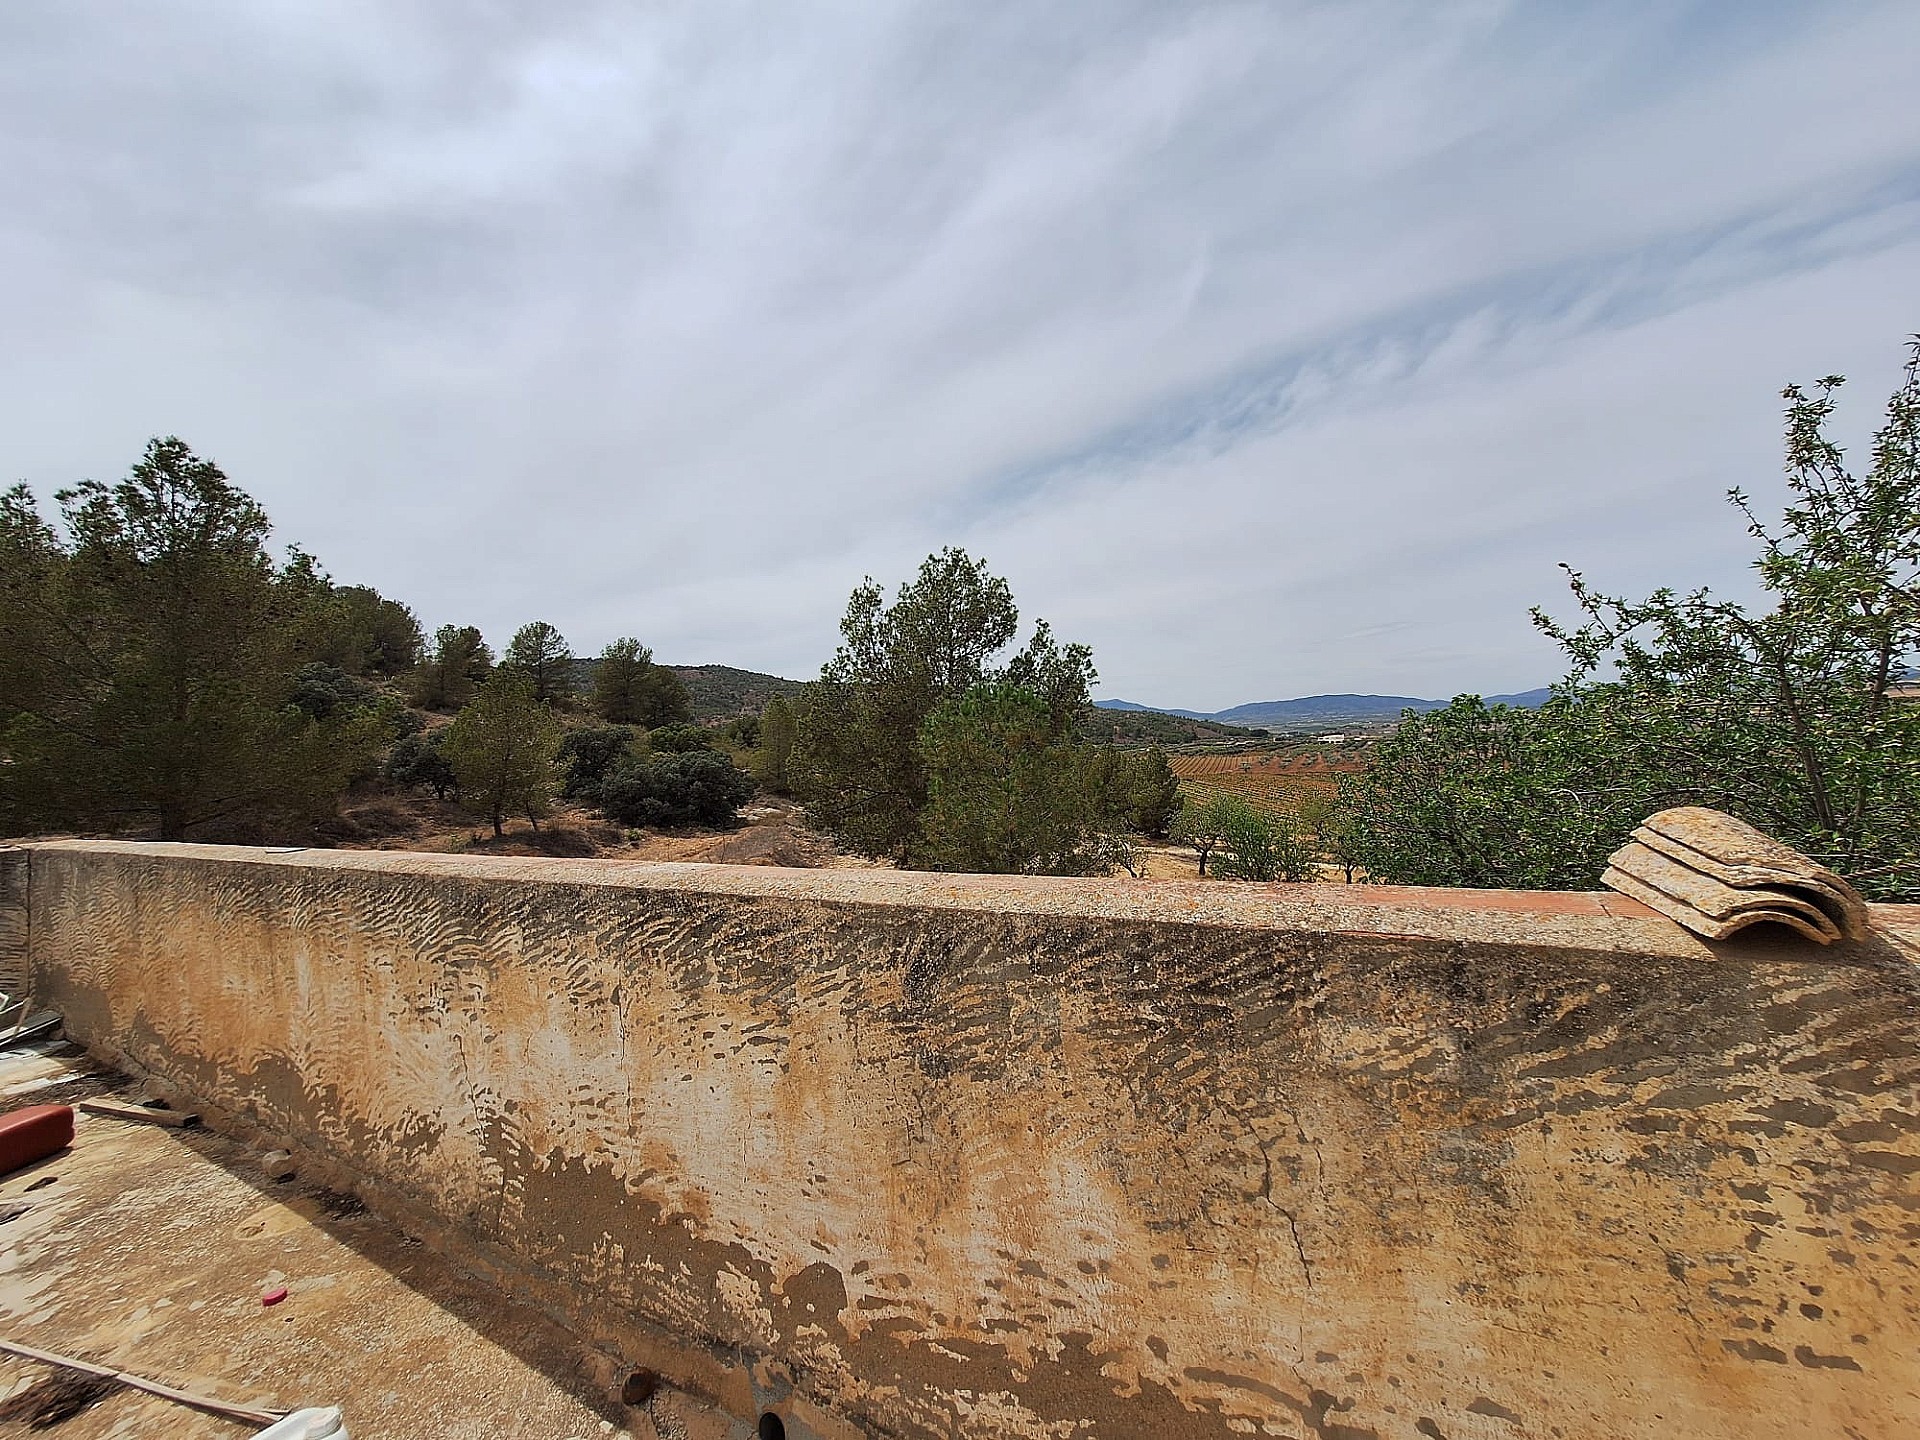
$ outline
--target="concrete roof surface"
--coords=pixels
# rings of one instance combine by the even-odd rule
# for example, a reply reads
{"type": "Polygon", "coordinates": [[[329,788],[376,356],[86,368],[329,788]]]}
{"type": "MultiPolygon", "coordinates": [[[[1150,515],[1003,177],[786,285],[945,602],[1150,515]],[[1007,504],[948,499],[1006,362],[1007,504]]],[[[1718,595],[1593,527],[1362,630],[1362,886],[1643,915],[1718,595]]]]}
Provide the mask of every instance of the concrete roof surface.
{"type": "MultiPolygon", "coordinates": [[[[260,1153],[208,1130],[180,1130],[79,1113],[72,1148],[0,1179],[0,1337],[112,1366],[237,1403],[276,1408],[339,1403],[356,1440],[511,1435],[537,1440],[652,1439],[681,1429],[608,1399],[606,1366],[539,1313],[511,1302],[349,1199],[293,1179],[277,1183],[265,1176],[260,1153]],[[281,1284],[289,1298],[268,1309],[260,1297],[281,1284]]],[[[237,1440],[255,1428],[126,1389],[56,1427],[61,1440],[165,1435],[183,1440],[237,1440]]],[[[58,1044],[0,1052],[0,1111],[106,1093],[129,1083],[94,1070],[77,1050],[58,1044]]],[[[0,1397],[15,1393],[48,1373],[46,1367],[0,1353],[0,1397]]]]}

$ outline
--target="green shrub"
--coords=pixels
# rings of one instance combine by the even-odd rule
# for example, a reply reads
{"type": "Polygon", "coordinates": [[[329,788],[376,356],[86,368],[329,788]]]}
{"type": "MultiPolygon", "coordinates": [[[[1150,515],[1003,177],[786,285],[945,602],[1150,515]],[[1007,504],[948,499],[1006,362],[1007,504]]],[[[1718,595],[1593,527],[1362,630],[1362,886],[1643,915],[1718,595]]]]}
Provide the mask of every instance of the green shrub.
{"type": "Polygon", "coordinates": [[[727,757],[708,749],[666,753],[648,761],[627,760],[615,766],[599,787],[599,806],[608,817],[623,825],[660,827],[692,824],[725,825],[737,820],[739,809],[757,790],[756,780],[727,757]]]}
{"type": "Polygon", "coordinates": [[[595,799],[604,780],[620,762],[633,757],[637,732],[624,724],[580,728],[568,732],[561,742],[558,759],[564,776],[561,792],[565,798],[591,801],[595,799]]]}

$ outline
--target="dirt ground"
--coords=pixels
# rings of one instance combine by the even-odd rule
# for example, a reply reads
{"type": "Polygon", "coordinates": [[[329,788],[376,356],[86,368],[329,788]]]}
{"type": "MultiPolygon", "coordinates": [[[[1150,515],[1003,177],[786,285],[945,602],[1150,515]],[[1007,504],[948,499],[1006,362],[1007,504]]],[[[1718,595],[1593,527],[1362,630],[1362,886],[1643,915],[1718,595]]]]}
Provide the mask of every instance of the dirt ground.
{"type": "Polygon", "coordinates": [[[524,817],[511,821],[500,839],[493,838],[490,826],[457,806],[422,793],[357,795],[342,803],[339,823],[328,827],[327,839],[340,848],[662,861],[773,865],[804,868],[871,867],[876,863],[839,850],[830,838],[807,827],[797,805],[788,800],[761,796],[742,810],[740,826],[730,829],[626,830],[587,809],[562,805],[535,830],[524,817]]]}
{"type": "MultiPolygon", "coordinates": [[[[886,868],[880,863],[839,849],[831,838],[807,826],[799,806],[790,800],[763,796],[742,810],[741,825],[734,829],[624,830],[590,810],[561,806],[534,831],[524,818],[509,823],[502,839],[493,839],[488,825],[452,804],[424,795],[377,794],[348,799],[341,807],[341,822],[330,838],[339,848],[764,865],[803,868],[886,868]]],[[[1199,878],[1197,855],[1191,847],[1143,840],[1136,847],[1136,876],[1117,870],[1113,878],[1123,883],[1133,880],[1191,880],[1199,878]]],[[[1337,883],[1347,878],[1338,867],[1322,866],[1321,880],[1337,883]]]]}
{"type": "MultiPolygon", "coordinates": [[[[1197,854],[1191,847],[1152,842],[1139,842],[1136,847],[1136,868],[1141,879],[1160,880],[1193,880],[1199,878],[1197,854]]],[[[1344,883],[1348,877],[1341,867],[1323,863],[1318,868],[1317,880],[1326,883],[1344,883]]],[[[1364,875],[1356,874],[1355,880],[1364,880],[1364,875]]],[[[1120,879],[1131,878],[1122,873],[1120,879]]]]}

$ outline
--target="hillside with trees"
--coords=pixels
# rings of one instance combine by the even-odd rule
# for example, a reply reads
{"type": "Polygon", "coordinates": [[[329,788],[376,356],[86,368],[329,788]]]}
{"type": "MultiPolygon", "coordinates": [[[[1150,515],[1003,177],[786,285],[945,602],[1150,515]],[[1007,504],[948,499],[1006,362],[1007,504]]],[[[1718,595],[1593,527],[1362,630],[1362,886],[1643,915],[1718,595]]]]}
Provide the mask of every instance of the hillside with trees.
{"type": "Polygon", "coordinates": [[[720,722],[762,713],[772,699],[782,695],[790,701],[806,689],[805,682],[723,665],[672,666],[686,687],[694,719],[700,723],[720,722]]]}
{"type": "Polygon", "coordinates": [[[1168,747],[1193,744],[1259,742],[1269,738],[1269,731],[1146,709],[1106,709],[1095,704],[1084,711],[1075,729],[1080,739],[1090,743],[1106,743],[1121,746],[1155,746],[1168,747]]]}
{"type": "Polygon", "coordinates": [[[334,585],[315,559],[295,548],[276,560],[266,513],[216,466],[171,437],[153,441],[124,482],[86,482],[54,496],[59,523],[49,522],[24,484],[0,496],[0,829],[9,834],[79,832],[243,841],[288,838],[321,843],[365,830],[340,814],[346,796],[424,797],[481,821],[498,841],[520,820],[536,835],[560,805],[599,816],[612,826],[729,826],[756,789],[748,749],[695,725],[687,684],[633,638],[616,639],[593,664],[586,686],[567,639],[548,621],[528,621],[497,656],[476,627],[446,623],[427,642],[411,609],[367,587],[334,585]]]}

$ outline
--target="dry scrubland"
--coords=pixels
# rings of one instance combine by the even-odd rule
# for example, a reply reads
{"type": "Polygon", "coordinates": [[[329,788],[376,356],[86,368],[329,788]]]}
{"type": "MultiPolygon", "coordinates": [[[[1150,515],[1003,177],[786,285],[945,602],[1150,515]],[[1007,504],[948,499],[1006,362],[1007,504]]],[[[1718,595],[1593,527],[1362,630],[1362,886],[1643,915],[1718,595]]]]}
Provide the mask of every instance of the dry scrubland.
{"type": "Polygon", "coordinates": [[[341,807],[339,823],[326,838],[332,848],[519,856],[768,865],[807,868],[867,867],[874,863],[840,851],[830,838],[808,827],[792,801],[762,796],[743,809],[740,826],[729,829],[694,827],[672,830],[624,830],[588,808],[562,804],[534,831],[524,819],[508,824],[505,835],[496,841],[468,810],[421,794],[381,794],[350,798],[341,807]]]}
{"type": "MultiPolygon", "coordinates": [[[[523,820],[508,824],[506,836],[494,841],[470,811],[423,794],[381,792],[348,798],[322,838],[333,848],[763,865],[816,868],[885,866],[838,848],[832,838],[808,826],[800,807],[791,800],[763,795],[742,810],[741,825],[733,829],[626,830],[585,807],[561,804],[536,832],[523,820]]],[[[1168,757],[1186,800],[1199,803],[1221,792],[1237,793],[1274,816],[1293,814],[1302,798],[1332,795],[1339,773],[1358,773],[1365,766],[1355,749],[1318,745],[1308,748],[1237,754],[1175,754],[1168,757]]],[[[1141,878],[1196,879],[1198,862],[1191,848],[1163,842],[1140,843],[1141,878]]]]}
{"type": "MultiPolygon", "coordinates": [[[[338,822],[324,827],[323,843],[348,849],[766,865],[805,868],[884,867],[885,863],[847,853],[828,836],[810,827],[798,803],[763,794],[741,812],[741,825],[733,829],[627,830],[582,806],[560,804],[536,832],[523,820],[511,823],[499,841],[486,834],[486,825],[458,805],[422,794],[381,792],[350,797],[342,804],[338,822]]],[[[1200,803],[1223,791],[1238,794],[1271,815],[1293,816],[1304,799],[1332,796],[1339,775],[1365,769],[1360,749],[1317,744],[1264,752],[1175,754],[1168,756],[1185,801],[1200,803]]],[[[1197,876],[1197,859],[1191,847],[1144,840],[1139,847],[1140,878],[1192,880],[1197,876]]]]}

